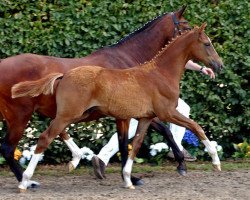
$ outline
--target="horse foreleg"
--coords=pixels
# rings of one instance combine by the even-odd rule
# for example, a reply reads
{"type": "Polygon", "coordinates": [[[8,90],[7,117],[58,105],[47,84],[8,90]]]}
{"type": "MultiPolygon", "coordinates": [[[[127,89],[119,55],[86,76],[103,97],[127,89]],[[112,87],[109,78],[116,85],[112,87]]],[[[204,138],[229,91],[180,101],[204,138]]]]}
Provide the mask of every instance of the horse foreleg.
{"type": "Polygon", "coordinates": [[[167,121],[189,129],[197,135],[197,136],[203,143],[208,150],[208,152],[212,158],[212,160],[213,166],[216,170],[221,171],[220,160],[218,156],[216,148],[214,147],[206,136],[202,128],[194,121],[186,117],[174,109],[166,115],[165,116],[161,115],[157,115],[157,116],[161,116],[160,120],[167,121]]]}
{"type": "Polygon", "coordinates": [[[158,132],[162,134],[165,138],[166,139],[168,144],[172,149],[175,159],[179,164],[177,168],[178,173],[181,175],[185,176],[187,172],[186,163],[185,165],[184,157],[183,153],[180,150],[178,146],[174,140],[173,136],[171,132],[167,126],[157,118],[154,118],[150,125],[154,129],[158,132]]]}
{"type": "Polygon", "coordinates": [[[117,129],[118,137],[119,150],[120,150],[121,155],[122,171],[126,163],[128,156],[128,136],[129,120],[116,120],[117,129]]]}
{"type": "Polygon", "coordinates": [[[132,144],[132,150],[123,170],[123,175],[125,183],[125,187],[131,189],[135,189],[131,180],[131,175],[133,163],[134,159],[138,152],[140,148],[144,138],[147,130],[152,120],[152,119],[145,118],[141,118],[139,121],[139,124],[137,128],[135,137],[134,138],[132,144]]]}

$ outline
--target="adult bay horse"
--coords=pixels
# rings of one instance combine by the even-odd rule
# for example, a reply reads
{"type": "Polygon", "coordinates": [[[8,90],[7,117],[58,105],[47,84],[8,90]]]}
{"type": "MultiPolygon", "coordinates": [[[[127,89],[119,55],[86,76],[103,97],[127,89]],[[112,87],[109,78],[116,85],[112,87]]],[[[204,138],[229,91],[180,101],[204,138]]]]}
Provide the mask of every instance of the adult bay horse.
{"type": "MultiPolygon", "coordinates": [[[[0,119],[5,120],[8,128],[8,132],[2,142],[0,150],[14,174],[19,182],[22,180],[22,169],[14,159],[14,151],[23,134],[24,130],[34,111],[36,111],[47,117],[54,118],[56,113],[56,104],[54,95],[43,95],[33,98],[26,97],[14,99],[11,98],[11,87],[15,84],[22,81],[35,80],[39,79],[51,73],[56,72],[64,73],[71,69],[84,65],[96,65],[109,68],[130,68],[153,58],[160,49],[164,47],[167,42],[184,30],[190,28],[183,16],[186,7],[184,7],[173,13],[167,13],[155,19],[114,45],[100,49],[85,57],[72,59],[51,57],[32,54],[24,54],[2,59],[0,63],[0,119]]],[[[169,145],[173,149],[176,159],[179,163],[178,169],[181,173],[186,170],[185,164],[183,161],[183,154],[179,151],[178,147],[175,143],[169,129],[161,122],[156,118],[151,124],[155,129],[163,134],[168,141],[169,145]]],[[[81,158],[81,151],[66,133],[62,131],[61,136],[64,140],[72,152],[74,158],[71,162],[73,167],[76,167],[81,158]]],[[[119,132],[126,133],[128,130],[128,123],[120,122],[116,124],[119,132]]],[[[92,119],[98,118],[98,116],[92,116],[92,119]]]]}
{"type": "Polygon", "coordinates": [[[201,26],[188,31],[168,45],[161,51],[148,63],[129,69],[110,69],[97,66],[85,66],[76,68],[66,73],[54,73],[36,81],[28,81],[17,84],[12,88],[12,94],[14,98],[25,96],[38,96],[42,93],[47,94],[53,93],[55,79],[60,78],[56,93],[56,98],[57,110],[55,118],[47,129],[40,135],[35,152],[28,166],[23,175],[23,179],[18,188],[22,191],[27,189],[27,184],[32,176],[41,155],[58,134],[62,132],[68,125],[85,119],[90,116],[92,112],[98,111],[108,116],[112,116],[117,119],[124,120],[131,118],[138,118],[139,124],[133,142],[133,148],[128,160],[123,170],[123,174],[126,188],[134,188],[130,178],[133,161],[140,147],[147,129],[154,117],[158,117],[162,121],[174,123],[187,128],[194,132],[203,142],[212,158],[212,162],[215,169],[220,170],[220,161],[216,149],[211,143],[200,126],[195,122],[179,113],[176,109],[179,92],[179,84],[186,64],[188,60],[193,59],[197,60],[216,71],[221,70],[223,64],[221,60],[204,31],[206,24],[201,26]]]}

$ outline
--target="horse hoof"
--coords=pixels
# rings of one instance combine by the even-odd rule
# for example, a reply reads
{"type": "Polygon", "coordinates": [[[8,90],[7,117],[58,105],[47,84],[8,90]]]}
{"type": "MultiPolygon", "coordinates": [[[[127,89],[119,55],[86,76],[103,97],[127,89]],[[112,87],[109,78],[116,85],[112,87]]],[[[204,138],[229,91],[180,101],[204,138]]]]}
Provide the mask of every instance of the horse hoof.
{"type": "Polygon", "coordinates": [[[126,186],[126,189],[134,189],[136,188],[132,185],[128,186],[126,186]]]}
{"type": "Polygon", "coordinates": [[[36,188],[40,187],[40,183],[39,183],[35,181],[30,180],[27,185],[27,188],[36,188]]]}
{"type": "Polygon", "coordinates": [[[144,181],[142,179],[135,177],[132,176],[131,179],[132,184],[136,186],[139,186],[144,185],[144,181]]]}
{"type": "Polygon", "coordinates": [[[214,171],[221,171],[221,165],[219,164],[215,165],[217,164],[213,164],[213,167],[214,171]]]}
{"type": "Polygon", "coordinates": [[[133,184],[133,185],[137,186],[141,186],[144,185],[144,181],[141,179],[138,180],[134,182],[132,180],[133,184]]]}
{"type": "Polygon", "coordinates": [[[187,171],[185,170],[177,170],[180,175],[182,176],[186,176],[187,175],[187,171]]]}
{"type": "Polygon", "coordinates": [[[20,189],[19,187],[19,193],[24,193],[28,190],[26,189],[20,189]]]}
{"type": "Polygon", "coordinates": [[[68,171],[69,173],[73,171],[75,168],[73,164],[71,163],[73,162],[69,162],[68,165],[68,171]]]}

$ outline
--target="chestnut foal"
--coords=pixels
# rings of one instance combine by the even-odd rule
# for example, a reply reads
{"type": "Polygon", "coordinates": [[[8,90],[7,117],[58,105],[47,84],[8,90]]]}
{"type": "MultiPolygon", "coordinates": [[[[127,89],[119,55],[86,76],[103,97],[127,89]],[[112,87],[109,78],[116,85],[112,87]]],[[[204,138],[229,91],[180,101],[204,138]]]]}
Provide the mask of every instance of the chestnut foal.
{"type": "Polygon", "coordinates": [[[196,134],[207,148],[212,158],[212,162],[215,169],[220,170],[220,161],[216,149],[212,145],[202,129],[197,123],[182,115],[176,110],[176,106],[179,95],[179,84],[184,71],[184,67],[188,60],[194,59],[204,63],[207,66],[216,70],[221,70],[223,63],[213,47],[209,38],[204,32],[206,24],[189,31],[178,37],[161,51],[149,62],[133,68],[121,70],[117,69],[109,69],[96,66],[89,66],[79,67],[72,70],[65,74],[59,73],[53,73],[39,80],[23,82],[15,85],[12,89],[12,94],[13,98],[25,96],[37,96],[41,94],[49,94],[53,93],[54,83],[60,77],[56,92],[57,113],[55,118],[47,129],[40,135],[35,152],[28,166],[23,175],[23,179],[19,186],[19,190],[23,191],[27,189],[27,184],[33,174],[41,155],[58,134],[62,132],[69,124],[83,120],[91,115],[91,113],[97,111],[103,114],[114,117],[121,120],[126,120],[133,117],[138,119],[139,123],[133,143],[133,148],[128,160],[123,170],[123,174],[126,188],[134,188],[130,177],[132,169],[133,161],[140,147],[147,129],[154,117],[158,117],[161,121],[170,122],[188,128],[196,134]]]}

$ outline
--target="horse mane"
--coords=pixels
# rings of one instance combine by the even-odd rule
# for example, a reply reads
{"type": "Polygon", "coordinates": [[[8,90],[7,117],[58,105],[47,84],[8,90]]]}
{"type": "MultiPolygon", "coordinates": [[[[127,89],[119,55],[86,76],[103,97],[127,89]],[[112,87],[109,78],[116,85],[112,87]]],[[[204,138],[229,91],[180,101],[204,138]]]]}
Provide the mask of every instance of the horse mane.
{"type": "Polygon", "coordinates": [[[149,27],[160,20],[165,16],[169,14],[170,13],[163,13],[163,14],[156,17],[150,21],[145,24],[140,28],[131,33],[130,33],[126,36],[116,43],[108,46],[109,47],[115,47],[120,45],[129,40],[129,39],[142,32],[149,27]]]}
{"type": "Polygon", "coordinates": [[[181,34],[177,36],[172,38],[160,51],[156,54],[154,58],[147,62],[141,64],[141,65],[144,64],[149,63],[153,63],[155,60],[156,59],[160,56],[161,56],[164,51],[165,51],[177,41],[178,41],[179,38],[181,38],[191,32],[197,30],[197,27],[194,27],[196,28],[190,30],[186,30],[186,31],[181,33],[181,34]]]}

